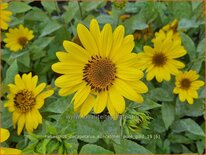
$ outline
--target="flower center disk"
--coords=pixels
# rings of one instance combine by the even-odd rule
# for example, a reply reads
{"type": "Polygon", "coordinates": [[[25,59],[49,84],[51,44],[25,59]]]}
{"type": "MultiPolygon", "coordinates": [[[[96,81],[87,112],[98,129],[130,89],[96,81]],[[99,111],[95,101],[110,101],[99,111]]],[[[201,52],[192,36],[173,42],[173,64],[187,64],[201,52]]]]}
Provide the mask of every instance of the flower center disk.
{"type": "Polygon", "coordinates": [[[87,84],[91,86],[91,89],[95,90],[97,92],[108,90],[111,85],[113,85],[113,81],[115,80],[116,76],[116,68],[112,61],[107,58],[103,58],[98,56],[93,56],[92,55],[91,60],[87,61],[90,62],[84,66],[83,73],[83,80],[87,82],[87,84]]]}
{"type": "Polygon", "coordinates": [[[182,79],[180,83],[182,88],[185,89],[189,89],[191,84],[191,81],[189,79],[185,78],[186,79],[182,79]]]}
{"type": "Polygon", "coordinates": [[[157,53],[153,56],[152,61],[152,62],[154,65],[159,67],[165,65],[167,60],[167,57],[162,53],[157,53]]]}
{"type": "Polygon", "coordinates": [[[22,46],[26,45],[26,44],[28,40],[26,37],[22,37],[18,38],[18,43],[22,46]]]}
{"type": "Polygon", "coordinates": [[[32,110],[35,104],[35,98],[32,92],[25,89],[20,91],[15,95],[14,100],[14,106],[21,112],[27,112],[32,110]]]}

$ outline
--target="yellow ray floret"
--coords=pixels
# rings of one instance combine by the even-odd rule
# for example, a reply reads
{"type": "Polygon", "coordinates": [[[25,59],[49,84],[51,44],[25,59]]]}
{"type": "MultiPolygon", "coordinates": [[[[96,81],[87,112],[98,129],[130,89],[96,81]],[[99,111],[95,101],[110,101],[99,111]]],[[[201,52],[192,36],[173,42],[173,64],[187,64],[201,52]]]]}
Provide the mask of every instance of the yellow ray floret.
{"type": "Polygon", "coordinates": [[[169,33],[162,33],[161,36],[162,39],[157,39],[154,43],[154,47],[146,46],[144,46],[144,51],[139,53],[137,61],[138,61],[138,67],[144,70],[146,69],[147,74],[146,79],[149,81],[155,77],[158,82],[162,82],[164,80],[169,81],[171,78],[171,74],[176,75],[179,71],[179,69],[184,68],[185,65],[181,62],[175,59],[182,57],[187,53],[183,46],[181,45],[181,41],[172,39],[173,33],[171,30],[169,33]]]}
{"type": "Polygon", "coordinates": [[[100,113],[107,107],[109,113],[114,119],[118,114],[122,114],[125,110],[125,98],[140,103],[144,101],[140,94],[148,91],[147,86],[139,80],[143,77],[143,72],[136,68],[136,59],[137,55],[135,53],[131,53],[134,47],[133,35],[129,35],[125,36],[125,30],[122,25],[118,26],[113,32],[110,24],[106,24],[101,31],[98,24],[98,23],[94,18],[90,23],[90,30],[81,24],[78,24],[77,29],[77,33],[81,43],[81,46],[75,43],[68,41],[64,41],[63,44],[66,52],[57,52],[56,54],[60,62],[58,62],[52,65],[52,69],[56,72],[63,75],[56,79],[55,84],[56,86],[60,87],[59,95],[66,96],[70,94],[75,93],[72,101],[74,102],[74,110],[80,113],[81,118],[85,116],[93,109],[96,114],[100,113]]]}
{"type": "Polygon", "coordinates": [[[181,72],[177,75],[176,76],[176,80],[175,84],[176,86],[173,91],[174,93],[179,95],[179,98],[181,102],[184,102],[186,99],[189,104],[193,104],[193,99],[199,98],[198,97],[198,95],[197,90],[204,85],[204,82],[200,80],[198,80],[199,76],[196,72],[197,71],[189,70],[191,71],[181,72]]]}
{"type": "MultiPolygon", "coordinates": [[[[2,155],[5,154],[11,154],[9,155],[13,154],[18,155],[16,154],[21,154],[22,151],[17,149],[11,148],[0,147],[0,152],[2,155]]],[[[0,128],[0,141],[1,143],[5,141],[9,138],[10,134],[8,130],[3,128],[0,128]]]]}
{"type": "Polygon", "coordinates": [[[8,33],[6,33],[6,38],[4,40],[5,44],[6,42],[6,47],[10,49],[11,51],[16,52],[17,52],[23,49],[29,42],[31,40],[34,38],[33,32],[34,31],[30,30],[22,25],[18,25],[20,26],[17,28],[13,28],[15,29],[10,28],[8,33]]]}
{"type": "Polygon", "coordinates": [[[5,107],[8,107],[9,112],[13,113],[12,119],[14,128],[16,128],[16,126],[18,126],[17,133],[19,136],[25,126],[27,132],[31,132],[38,127],[39,123],[42,123],[42,117],[40,113],[39,114],[39,110],[44,104],[44,100],[48,97],[52,95],[54,91],[53,90],[49,90],[42,92],[46,86],[46,83],[42,83],[38,85],[37,84],[38,80],[38,76],[34,76],[33,78],[31,73],[27,74],[23,74],[22,78],[18,73],[15,77],[15,84],[8,84],[10,92],[7,97],[8,97],[8,101],[6,102],[5,107]]]}
{"type": "Polygon", "coordinates": [[[10,17],[12,14],[12,12],[8,10],[7,11],[8,5],[8,3],[4,3],[0,2],[0,28],[3,30],[7,30],[8,28],[8,22],[12,21],[11,20],[11,17],[10,17]]]}

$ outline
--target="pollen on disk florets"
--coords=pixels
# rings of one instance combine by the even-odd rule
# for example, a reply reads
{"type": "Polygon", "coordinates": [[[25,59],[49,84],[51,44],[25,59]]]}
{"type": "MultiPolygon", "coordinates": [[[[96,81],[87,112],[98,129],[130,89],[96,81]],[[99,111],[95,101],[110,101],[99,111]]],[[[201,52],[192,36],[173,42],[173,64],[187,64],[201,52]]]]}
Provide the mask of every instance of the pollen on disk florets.
{"type": "Polygon", "coordinates": [[[87,82],[87,84],[91,86],[91,89],[95,90],[97,92],[108,90],[108,88],[112,85],[114,80],[115,80],[116,75],[116,68],[112,61],[107,58],[103,58],[100,56],[95,55],[97,56],[92,56],[90,60],[88,62],[84,67],[83,72],[83,80],[87,82]]]}
{"type": "Polygon", "coordinates": [[[32,92],[25,89],[20,91],[15,95],[14,100],[14,105],[18,110],[19,111],[24,113],[32,110],[35,104],[35,98],[32,92]]]}

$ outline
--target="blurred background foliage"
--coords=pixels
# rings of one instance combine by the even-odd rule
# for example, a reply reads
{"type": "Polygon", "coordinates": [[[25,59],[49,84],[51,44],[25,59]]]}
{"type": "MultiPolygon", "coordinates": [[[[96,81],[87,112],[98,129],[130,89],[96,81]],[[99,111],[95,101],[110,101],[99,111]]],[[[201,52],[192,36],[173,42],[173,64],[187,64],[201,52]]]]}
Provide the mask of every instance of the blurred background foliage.
{"type": "MultiPolygon", "coordinates": [[[[204,133],[205,129],[204,118],[204,101],[205,97],[204,88],[199,90],[199,97],[192,106],[187,103],[181,103],[177,97],[172,92],[174,85],[174,78],[170,81],[159,84],[154,80],[150,82],[144,80],[149,88],[149,92],[144,96],[145,102],[140,105],[127,101],[127,110],[136,109],[150,112],[151,122],[148,126],[149,129],[144,129],[140,132],[136,133],[127,133],[122,122],[125,114],[118,120],[114,121],[107,117],[106,111],[96,117],[92,114],[84,119],[78,119],[78,115],[74,114],[72,104],[70,104],[72,96],[66,97],[59,97],[57,88],[54,95],[46,100],[45,104],[41,111],[44,121],[33,134],[25,133],[18,137],[12,126],[11,114],[3,107],[8,89],[7,84],[13,82],[14,74],[32,72],[33,75],[38,75],[41,82],[45,82],[54,88],[54,79],[59,76],[51,70],[51,65],[57,61],[55,53],[58,51],[64,51],[62,44],[64,40],[71,40],[77,43],[76,28],[78,23],[82,23],[88,26],[91,19],[96,17],[101,27],[106,23],[110,23],[114,29],[117,25],[121,24],[125,26],[126,34],[134,34],[136,44],[133,51],[138,53],[142,51],[144,45],[151,45],[151,40],[155,33],[166,24],[170,23],[175,19],[179,20],[178,31],[180,32],[183,44],[189,54],[181,59],[187,66],[184,70],[191,69],[196,70],[200,75],[200,79],[204,80],[205,68],[204,70],[205,59],[204,55],[205,47],[205,18],[204,5],[203,1],[187,1],[183,2],[171,1],[147,1],[127,2],[121,7],[112,2],[100,0],[87,2],[67,1],[39,1],[27,0],[23,1],[9,1],[9,8],[12,12],[12,20],[9,27],[17,27],[20,23],[34,31],[35,38],[21,51],[17,53],[12,53],[9,49],[5,48],[5,44],[1,41],[1,57],[2,61],[1,66],[2,73],[1,100],[2,127],[10,129],[11,135],[9,139],[3,146],[16,147],[23,150],[24,153],[102,153],[110,154],[115,153],[157,153],[161,154],[178,153],[197,153],[202,154],[204,151],[204,133]]],[[[6,31],[2,31],[1,35],[2,41],[5,37],[6,31]]]]}

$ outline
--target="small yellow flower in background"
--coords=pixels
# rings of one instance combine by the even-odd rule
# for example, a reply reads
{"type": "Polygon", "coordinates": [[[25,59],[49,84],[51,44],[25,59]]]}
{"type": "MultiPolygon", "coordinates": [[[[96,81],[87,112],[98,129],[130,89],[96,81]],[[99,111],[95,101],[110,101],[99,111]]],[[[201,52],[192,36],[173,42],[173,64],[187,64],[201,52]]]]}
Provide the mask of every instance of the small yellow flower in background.
{"type": "MultiPolygon", "coordinates": [[[[18,155],[16,154],[21,154],[22,151],[17,149],[11,148],[0,147],[0,152],[2,155],[7,154],[11,154],[9,155],[13,154],[18,155]]],[[[5,141],[9,138],[10,134],[8,130],[3,128],[0,128],[0,143],[4,142],[5,141]]]]}
{"type": "Polygon", "coordinates": [[[182,47],[181,42],[172,39],[173,33],[171,30],[169,33],[162,33],[160,34],[162,39],[157,39],[154,43],[154,48],[153,48],[149,46],[144,46],[144,52],[140,52],[138,55],[138,59],[137,60],[138,64],[138,68],[140,68],[144,70],[146,69],[147,74],[146,79],[149,81],[153,79],[155,77],[158,82],[162,82],[164,80],[169,81],[171,78],[171,74],[175,75],[180,71],[178,70],[185,67],[185,65],[181,62],[174,59],[179,58],[183,56],[187,53],[183,46],[182,47]]]}
{"type": "Polygon", "coordinates": [[[124,8],[126,6],[127,0],[113,0],[113,2],[114,6],[120,9],[124,8]]]}
{"type": "Polygon", "coordinates": [[[8,5],[8,3],[2,3],[0,0],[0,28],[3,30],[7,30],[8,28],[8,22],[12,21],[11,20],[11,17],[10,17],[12,14],[12,12],[8,10],[7,11],[8,5]]]}
{"type": "Polygon", "coordinates": [[[147,28],[143,30],[136,30],[134,34],[133,33],[134,37],[134,40],[138,40],[143,39],[145,41],[146,41],[152,37],[153,35],[153,31],[152,24],[149,24],[148,28],[147,28]]]}
{"type": "Polygon", "coordinates": [[[196,80],[200,77],[199,76],[196,72],[197,71],[189,70],[191,71],[181,72],[177,75],[176,76],[176,82],[175,84],[176,86],[173,91],[175,94],[179,94],[179,98],[181,102],[185,102],[183,101],[187,100],[189,104],[193,104],[193,97],[194,99],[198,98],[198,95],[197,90],[204,85],[204,82],[200,80],[196,80]]]}
{"type": "Polygon", "coordinates": [[[125,110],[125,101],[124,97],[135,102],[140,103],[144,101],[140,94],[148,91],[147,86],[139,80],[143,77],[144,73],[136,68],[136,60],[137,54],[131,53],[134,47],[133,35],[128,35],[124,38],[124,33],[125,29],[122,25],[118,26],[112,33],[112,28],[110,24],[106,24],[101,32],[97,21],[94,18],[90,23],[90,31],[83,24],[78,24],[77,29],[78,36],[83,46],[84,47],[79,46],[79,45],[69,41],[64,41],[63,46],[67,52],[57,52],[56,54],[60,62],[53,64],[52,69],[56,72],[63,75],[56,79],[55,84],[56,86],[61,88],[59,92],[59,96],[66,96],[75,92],[73,99],[74,103],[74,111],[79,112],[81,117],[85,116],[93,109],[95,114],[101,113],[106,107],[114,120],[118,114],[122,114],[125,110]]]}
{"type": "Polygon", "coordinates": [[[6,35],[6,39],[5,37],[4,42],[6,43],[6,47],[10,49],[11,51],[16,52],[17,52],[23,49],[28,43],[28,42],[34,38],[33,32],[34,31],[30,30],[22,25],[18,25],[20,26],[17,28],[13,28],[15,29],[10,28],[8,33],[4,34],[6,35]]]}
{"type": "Polygon", "coordinates": [[[172,33],[172,38],[174,41],[178,41],[177,40],[181,42],[181,38],[179,32],[177,32],[178,25],[178,21],[176,19],[172,21],[172,23],[166,25],[161,29],[160,30],[160,31],[155,33],[155,35],[156,37],[152,39],[153,44],[155,42],[157,41],[155,40],[164,40],[164,37],[162,39],[162,35],[163,37],[165,32],[166,33],[171,33],[170,31],[174,32],[172,33]]]}
{"type": "Polygon", "coordinates": [[[8,97],[8,101],[6,102],[5,107],[8,107],[9,112],[13,112],[13,118],[12,116],[13,124],[14,128],[16,128],[16,124],[18,127],[17,134],[20,135],[24,127],[24,125],[28,133],[34,131],[32,130],[37,128],[39,123],[42,123],[42,117],[40,113],[39,114],[39,109],[44,105],[44,101],[47,97],[51,96],[54,92],[53,90],[49,90],[42,92],[46,86],[46,83],[42,83],[37,86],[38,78],[38,76],[34,76],[33,78],[31,73],[27,74],[23,74],[22,78],[18,73],[15,77],[15,84],[8,84],[10,92],[7,97],[8,97]]]}

